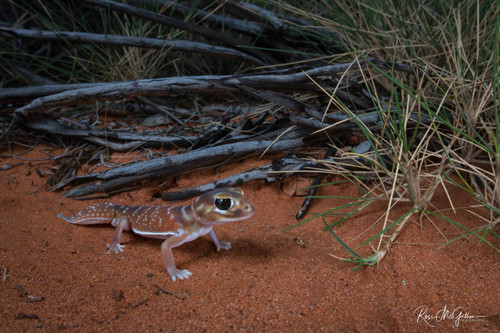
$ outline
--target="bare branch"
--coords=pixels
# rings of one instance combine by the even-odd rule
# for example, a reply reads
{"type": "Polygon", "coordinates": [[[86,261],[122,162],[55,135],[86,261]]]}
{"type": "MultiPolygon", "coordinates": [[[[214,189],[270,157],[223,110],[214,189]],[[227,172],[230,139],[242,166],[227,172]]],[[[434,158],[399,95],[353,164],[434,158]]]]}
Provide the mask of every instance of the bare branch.
{"type": "Polygon", "coordinates": [[[163,147],[167,149],[174,147],[188,147],[198,138],[195,136],[176,136],[154,135],[146,133],[123,131],[102,130],[80,129],[73,128],[62,124],[51,118],[40,115],[34,115],[27,118],[24,124],[29,128],[48,133],[52,135],[61,135],[69,137],[74,137],[81,138],[99,145],[110,148],[117,151],[127,151],[131,148],[136,148],[140,146],[153,147],[163,147]],[[109,142],[114,139],[124,141],[130,141],[125,144],[109,142]],[[119,147],[121,149],[113,149],[119,147]]]}
{"type": "Polygon", "coordinates": [[[251,44],[245,41],[222,33],[173,18],[143,9],[114,1],[98,0],[81,0],[85,3],[102,7],[125,13],[177,28],[194,33],[212,40],[217,40],[225,43],[261,59],[268,64],[275,64],[278,62],[264,52],[254,48],[251,44]]]}
{"type": "MultiPolygon", "coordinates": [[[[24,116],[39,111],[49,112],[51,108],[88,103],[98,100],[118,99],[130,96],[152,94],[163,95],[176,92],[185,92],[230,91],[234,92],[241,91],[241,86],[259,89],[281,90],[286,89],[306,89],[310,79],[320,76],[330,76],[346,70],[352,67],[352,63],[343,63],[316,68],[303,72],[287,74],[235,75],[216,75],[173,77],[165,78],[118,82],[102,83],[82,88],[66,91],[45,97],[41,97],[16,110],[16,114],[24,116]]],[[[6,93],[0,94],[0,99],[8,97],[8,88],[6,93]]],[[[364,66],[364,62],[360,62],[358,66],[364,66]]]]}
{"type": "Polygon", "coordinates": [[[232,18],[228,16],[213,13],[198,9],[176,1],[162,0],[133,0],[133,3],[137,4],[141,4],[147,3],[160,6],[164,6],[164,9],[172,10],[172,11],[180,13],[185,16],[189,15],[195,17],[202,17],[203,21],[219,27],[223,27],[237,32],[255,37],[261,36],[264,33],[263,24],[257,22],[232,18]]]}
{"type": "Polygon", "coordinates": [[[80,183],[88,183],[72,189],[62,194],[69,198],[82,197],[101,192],[107,193],[131,186],[142,181],[155,181],[178,175],[222,162],[230,158],[235,158],[265,151],[272,152],[301,148],[304,144],[301,138],[274,142],[265,140],[241,142],[213,147],[200,149],[182,154],[158,158],[132,164],[89,175],[81,176],[73,178],[73,182],[80,183]]]}
{"type": "Polygon", "coordinates": [[[168,40],[152,38],[90,33],[59,31],[48,31],[10,28],[0,27],[0,37],[11,38],[25,38],[47,40],[62,40],[70,42],[102,44],[120,46],[128,46],[145,48],[164,49],[171,51],[182,51],[208,54],[218,56],[224,56],[237,58],[261,66],[266,64],[259,59],[239,51],[230,48],[210,45],[205,43],[180,40],[168,40]]]}

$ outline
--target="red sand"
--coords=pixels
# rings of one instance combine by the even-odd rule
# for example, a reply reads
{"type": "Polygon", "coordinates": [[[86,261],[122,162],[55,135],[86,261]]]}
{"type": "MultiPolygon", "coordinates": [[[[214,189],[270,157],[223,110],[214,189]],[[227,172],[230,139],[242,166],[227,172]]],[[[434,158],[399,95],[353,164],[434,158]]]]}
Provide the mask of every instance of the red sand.
{"type": "MultiPolygon", "coordinates": [[[[190,270],[194,275],[188,280],[173,282],[163,266],[160,249],[161,240],[144,238],[126,232],[121,243],[126,245],[123,254],[106,254],[106,243],[110,242],[113,232],[112,226],[74,226],[55,217],[58,212],[70,215],[93,203],[106,200],[78,201],[63,198],[59,193],[36,191],[47,180],[38,176],[33,166],[40,162],[25,162],[20,166],[0,172],[0,224],[1,280],[0,332],[25,331],[233,331],[379,331],[400,331],[419,332],[433,329],[442,332],[481,331],[500,331],[500,255],[487,246],[470,237],[440,248],[445,241],[463,234],[456,227],[437,218],[423,220],[423,229],[416,216],[408,223],[384,260],[376,267],[364,267],[354,273],[354,265],[337,260],[331,254],[346,258],[348,254],[323,227],[321,220],[314,220],[285,233],[278,232],[296,223],[295,216],[303,199],[286,195],[280,185],[248,184],[242,187],[257,210],[252,219],[216,227],[219,238],[232,242],[232,250],[217,252],[207,236],[173,249],[178,268],[190,270]]],[[[354,247],[380,230],[380,225],[368,229],[385,211],[385,202],[372,205],[365,211],[335,230],[346,243],[363,234],[349,245],[354,247]]],[[[236,173],[235,164],[214,170],[206,170],[178,178],[178,185],[183,188],[236,173]]],[[[151,205],[151,193],[159,191],[156,186],[146,185],[142,190],[113,196],[109,201],[129,205],[151,205]]],[[[461,208],[455,216],[450,210],[443,213],[473,230],[485,223],[476,216],[461,208]]],[[[323,188],[318,195],[354,195],[359,193],[352,184],[323,188]]],[[[311,212],[321,212],[345,202],[331,199],[314,201],[311,212]]],[[[456,208],[474,205],[472,198],[452,189],[451,194],[456,208]]],[[[437,208],[447,208],[447,196],[441,190],[433,199],[437,208]]],[[[252,160],[237,164],[239,170],[266,162],[252,160]]],[[[0,160],[0,165],[17,163],[16,158],[0,160]]],[[[397,207],[390,213],[396,216],[409,207],[397,207]]],[[[22,157],[37,158],[45,156],[34,151],[22,157]]],[[[362,255],[370,255],[368,246],[361,248],[362,255]]],[[[500,248],[500,241],[488,237],[496,246],[500,248]]],[[[154,204],[166,204],[159,199],[154,204]]]]}

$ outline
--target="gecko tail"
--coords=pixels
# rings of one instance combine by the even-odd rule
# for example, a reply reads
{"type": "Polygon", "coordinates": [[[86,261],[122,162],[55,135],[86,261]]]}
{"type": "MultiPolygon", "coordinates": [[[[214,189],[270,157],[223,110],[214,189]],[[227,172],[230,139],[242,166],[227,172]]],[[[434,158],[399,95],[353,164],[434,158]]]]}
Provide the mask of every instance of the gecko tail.
{"type": "Polygon", "coordinates": [[[57,217],[62,219],[68,222],[72,223],[73,221],[73,219],[62,214],[63,213],[59,213],[58,212],[57,217]]]}
{"type": "Polygon", "coordinates": [[[83,225],[104,224],[110,223],[114,220],[115,216],[114,206],[106,204],[98,204],[86,208],[74,216],[72,217],[68,217],[60,213],[56,216],[70,223],[83,225]]]}

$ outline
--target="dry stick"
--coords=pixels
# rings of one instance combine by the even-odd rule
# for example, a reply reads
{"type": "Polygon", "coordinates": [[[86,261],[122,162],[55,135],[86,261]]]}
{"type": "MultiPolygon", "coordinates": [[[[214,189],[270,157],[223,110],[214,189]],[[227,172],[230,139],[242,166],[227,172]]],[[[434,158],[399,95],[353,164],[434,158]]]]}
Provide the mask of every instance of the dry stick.
{"type": "Polygon", "coordinates": [[[267,90],[266,91],[255,89],[254,88],[242,85],[238,85],[239,88],[263,99],[284,107],[302,112],[307,108],[303,103],[296,100],[286,95],[279,93],[267,90]]]}
{"type": "Polygon", "coordinates": [[[246,140],[254,140],[258,139],[267,140],[272,140],[278,137],[280,140],[291,139],[299,139],[304,138],[311,134],[311,130],[307,128],[301,127],[297,127],[283,134],[285,130],[289,127],[287,123],[286,128],[282,127],[267,131],[262,131],[255,134],[248,134],[234,136],[222,139],[218,144],[222,144],[238,142],[246,140]]]}
{"type": "Polygon", "coordinates": [[[144,142],[142,141],[133,141],[125,143],[119,143],[111,141],[108,138],[104,139],[99,138],[95,137],[85,137],[84,140],[109,149],[113,151],[120,152],[129,152],[134,150],[138,148],[139,147],[144,146],[144,142]]]}
{"type": "MultiPolygon", "coordinates": [[[[205,79],[217,82],[221,80],[231,81],[233,77],[235,81],[230,85],[240,86],[238,88],[231,86],[231,88],[213,86],[211,91],[223,91],[228,89],[233,92],[238,91],[243,87],[247,87],[257,89],[280,90],[304,90],[309,91],[318,89],[317,87],[308,85],[310,81],[305,74],[301,73],[281,74],[265,74],[222,76],[189,76],[178,78],[155,79],[156,85],[162,85],[162,87],[151,87],[152,91],[144,90],[148,88],[141,83],[153,80],[144,80],[120,82],[96,83],[66,84],[35,86],[15,88],[6,88],[0,89],[0,103],[17,102],[21,102],[38,97],[58,94],[66,91],[78,89],[73,100],[68,100],[66,104],[77,103],[77,95],[81,92],[87,94],[86,89],[96,88],[96,95],[93,100],[102,100],[107,99],[98,95],[99,87],[103,87],[108,90],[112,90],[112,87],[119,88],[117,84],[123,84],[136,85],[142,90],[122,96],[128,96],[152,93],[167,93],[170,91],[189,91],[189,86],[184,89],[179,88],[175,89],[169,86],[176,83],[181,84],[184,82],[184,78],[191,80],[200,80],[205,79]]],[[[350,69],[352,70],[352,62],[319,67],[304,72],[313,78],[321,76],[331,76],[350,69]]],[[[394,63],[394,67],[402,71],[411,72],[412,68],[404,64],[394,63]]],[[[367,59],[381,68],[387,68],[387,64],[373,59],[367,59]]],[[[193,86],[193,91],[210,91],[209,87],[199,87],[193,86]]],[[[360,61],[360,67],[366,66],[366,62],[360,61]]],[[[317,115],[313,115],[316,119],[320,119],[317,115]]],[[[26,109],[32,108],[27,104],[26,109]]],[[[84,99],[78,103],[85,103],[84,99]]],[[[62,101],[60,106],[65,105],[62,101]]],[[[53,99],[60,98],[58,96],[53,99]]]]}
{"type": "Polygon", "coordinates": [[[248,14],[253,14],[256,18],[269,23],[278,31],[283,30],[284,25],[278,17],[274,13],[270,11],[253,4],[237,1],[229,1],[226,6],[234,5],[241,8],[246,12],[243,16],[248,17],[248,14]]]}
{"type": "MultiPolygon", "coordinates": [[[[83,88],[66,91],[52,95],[41,97],[15,111],[17,116],[26,116],[37,111],[49,112],[51,108],[88,103],[100,100],[118,99],[136,95],[157,94],[162,95],[175,92],[189,92],[226,91],[235,92],[240,91],[242,86],[258,89],[307,89],[312,90],[305,85],[313,78],[326,75],[330,76],[349,69],[353,65],[350,63],[343,63],[316,68],[303,72],[288,74],[256,75],[211,75],[176,77],[119,82],[102,83],[83,88]]],[[[5,92],[0,92],[0,100],[8,97],[8,88],[5,92]]],[[[364,66],[366,62],[362,61],[359,66],[364,66]]]]}
{"type": "MultiPolygon", "coordinates": [[[[200,140],[204,135],[192,136],[168,135],[153,135],[148,133],[138,132],[125,132],[121,130],[100,130],[78,129],[64,125],[53,119],[39,114],[26,117],[24,124],[27,127],[34,130],[44,132],[54,136],[62,135],[68,137],[78,138],[95,143],[104,147],[119,151],[126,151],[131,148],[146,147],[161,147],[167,149],[177,147],[192,147],[192,145],[200,140]],[[122,143],[112,142],[109,140],[132,141],[132,143],[122,143]]],[[[282,127],[275,128],[269,123],[268,128],[257,132],[226,137],[216,143],[220,144],[225,144],[248,140],[262,139],[263,140],[272,140],[277,137],[284,131],[282,127]]],[[[295,139],[304,137],[311,134],[311,130],[298,126],[295,130],[287,132],[281,139],[295,139]]]]}
{"type": "Polygon", "coordinates": [[[290,121],[292,124],[296,124],[305,126],[317,129],[324,129],[330,126],[332,126],[332,124],[323,122],[315,119],[309,119],[296,114],[291,114],[290,117],[290,121]]]}
{"type": "Polygon", "coordinates": [[[302,139],[291,139],[289,140],[283,140],[275,142],[268,140],[260,140],[241,142],[200,149],[183,154],[164,157],[136,163],[132,165],[125,166],[82,177],[87,178],[92,178],[104,180],[134,174],[144,174],[148,172],[162,170],[166,169],[173,170],[179,169],[179,172],[187,171],[183,166],[189,163],[201,166],[212,164],[211,159],[216,158],[225,158],[242,156],[248,154],[261,152],[267,149],[270,152],[275,152],[299,148],[304,145],[302,139]]]}
{"type": "Polygon", "coordinates": [[[342,99],[347,100],[354,104],[355,105],[364,109],[368,109],[373,106],[369,103],[364,101],[360,98],[343,90],[339,89],[338,89],[336,90],[335,91],[335,95],[342,99]]]}
{"type": "MultiPolygon", "coordinates": [[[[353,117],[344,113],[343,111],[339,111],[341,112],[332,113],[325,116],[324,119],[325,120],[333,122],[337,122],[349,120],[353,119],[353,117]]],[[[363,114],[356,114],[357,120],[366,124],[371,123],[377,123],[379,120],[379,114],[377,113],[365,113],[363,114]]]]}
{"type": "MultiPolygon", "coordinates": [[[[317,173],[330,173],[331,169],[326,166],[326,164],[342,163],[347,168],[354,170],[359,170],[361,163],[367,163],[361,157],[353,157],[348,160],[341,158],[330,157],[326,158],[320,162],[300,159],[294,156],[288,156],[283,158],[275,160],[266,165],[259,167],[209,183],[204,184],[178,191],[164,193],[161,198],[165,201],[175,201],[188,199],[210,191],[217,188],[240,186],[245,183],[260,180],[264,180],[268,184],[283,180],[299,173],[311,173],[310,171],[317,173]]],[[[354,149],[361,150],[360,146],[365,146],[361,144],[354,149]]],[[[364,152],[369,151],[365,149],[364,152]]],[[[328,156],[333,155],[329,153],[328,156]]]]}
{"type": "MultiPolygon", "coordinates": [[[[313,198],[311,197],[315,196],[319,188],[319,185],[324,177],[324,173],[318,173],[315,178],[309,190],[308,196],[304,200],[299,211],[297,212],[296,217],[297,220],[301,219],[308,211],[312,203],[313,198]]],[[[337,149],[332,147],[326,151],[324,155],[323,160],[325,160],[336,154],[337,149]]]]}
{"type": "MultiPolygon", "coordinates": [[[[337,121],[341,123],[328,123],[327,122],[314,119],[309,119],[296,114],[290,114],[290,123],[301,125],[307,127],[314,128],[318,130],[328,129],[329,132],[340,133],[348,129],[351,129],[358,126],[356,122],[352,121],[353,117],[345,115],[329,115],[325,117],[325,120],[337,121]]],[[[379,114],[366,114],[356,115],[357,122],[361,122],[364,124],[373,128],[378,126],[379,118],[379,114]]],[[[419,123],[430,124],[430,118],[425,115],[419,115],[416,113],[411,113],[408,118],[416,123],[421,122],[419,123]]],[[[413,127],[414,122],[409,122],[409,126],[413,127]]]]}
{"type": "Polygon", "coordinates": [[[198,9],[176,1],[156,0],[133,0],[132,2],[136,4],[143,4],[158,5],[158,7],[174,12],[179,13],[185,17],[190,16],[199,18],[203,18],[203,22],[204,22],[228,29],[236,32],[254,37],[259,37],[264,33],[263,24],[251,21],[238,19],[233,18],[198,9]]]}
{"type": "Polygon", "coordinates": [[[267,64],[259,59],[239,51],[230,48],[210,45],[205,43],[180,40],[168,40],[152,38],[125,36],[79,32],[55,31],[48,31],[10,28],[0,27],[0,37],[11,38],[30,38],[44,40],[64,40],[70,42],[87,43],[91,43],[120,46],[128,46],[145,48],[166,49],[170,51],[181,51],[203,53],[212,55],[238,58],[256,65],[263,66],[267,64]]]}
{"type": "MultiPolygon", "coordinates": [[[[30,114],[44,109],[44,113],[50,112],[46,108],[61,107],[67,105],[76,105],[94,102],[100,100],[115,100],[130,96],[152,94],[164,95],[173,92],[189,91],[190,92],[213,91],[224,91],[231,90],[230,88],[213,80],[207,80],[202,77],[173,77],[175,78],[154,79],[119,82],[100,84],[87,88],[77,89],[39,98],[27,105],[16,110],[16,115],[26,116],[30,114]]],[[[232,89],[233,92],[238,89],[232,89]]]]}
{"type": "Polygon", "coordinates": [[[158,158],[128,165],[89,175],[75,177],[73,181],[79,183],[92,183],[83,185],[65,192],[63,195],[70,198],[81,197],[100,192],[108,192],[146,180],[151,181],[172,177],[207,166],[216,164],[229,158],[235,158],[265,151],[274,152],[299,148],[304,145],[302,139],[292,139],[290,140],[283,140],[275,142],[267,140],[242,142],[200,149],[183,154],[158,158]]]}
{"type": "Polygon", "coordinates": [[[39,97],[44,96],[57,94],[65,91],[84,88],[90,88],[107,83],[74,83],[72,84],[49,84],[41,86],[34,86],[14,88],[6,88],[0,89],[0,103],[18,103],[32,100],[39,97]]]}
{"type": "Polygon", "coordinates": [[[318,163],[300,160],[294,157],[285,157],[266,165],[259,167],[209,183],[193,187],[178,191],[164,193],[162,196],[162,200],[167,201],[185,200],[205,193],[217,188],[240,186],[245,183],[258,180],[265,180],[267,184],[280,181],[294,174],[293,171],[297,172],[309,165],[315,165],[318,163]],[[276,165],[280,165],[279,169],[276,165]]]}
{"type": "MultiPolygon", "coordinates": [[[[238,86],[243,90],[247,91],[261,98],[282,106],[295,110],[306,113],[314,118],[319,121],[323,121],[326,117],[320,112],[304,103],[290,97],[286,95],[271,91],[268,90],[264,91],[244,86],[238,86]]],[[[336,93],[339,97],[348,100],[352,102],[355,97],[341,90],[337,90],[336,93]]],[[[359,103],[363,103],[363,106],[367,106],[367,104],[356,97],[359,103]]],[[[348,116],[344,115],[346,118],[348,116]]]]}
{"type": "Polygon", "coordinates": [[[319,121],[323,122],[325,120],[323,114],[314,108],[307,106],[306,106],[304,110],[308,115],[314,118],[319,121]]]}
{"type": "Polygon", "coordinates": [[[185,200],[205,193],[217,188],[228,187],[236,187],[248,182],[258,180],[265,180],[268,184],[274,182],[275,178],[267,174],[265,170],[269,166],[265,166],[256,170],[244,172],[236,175],[231,176],[209,183],[179,191],[164,193],[162,196],[162,200],[167,201],[172,201],[185,200]]]}
{"type": "MultiPolygon", "coordinates": [[[[345,121],[339,124],[328,123],[314,119],[309,119],[296,114],[290,114],[290,122],[293,124],[301,125],[306,127],[313,128],[318,130],[322,130],[327,129],[329,134],[332,133],[337,133],[337,134],[345,132],[346,130],[354,128],[358,126],[354,121],[345,121]]],[[[376,123],[376,121],[369,123],[364,124],[372,124],[376,123]]]]}
{"type": "Polygon", "coordinates": [[[97,0],[81,0],[85,3],[94,5],[140,17],[156,22],[191,32],[212,40],[217,40],[230,45],[234,47],[261,59],[266,63],[272,65],[278,62],[262,51],[256,49],[250,44],[237,38],[209,29],[199,26],[177,19],[163,15],[147,10],[113,1],[97,0]]]}
{"type": "Polygon", "coordinates": [[[163,288],[156,284],[154,284],[152,285],[159,289],[159,291],[182,300],[184,300],[186,297],[172,292],[163,288]]]}
{"type": "MultiPolygon", "coordinates": [[[[304,20],[293,17],[285,17],[281,14],[272,12],[256,5],[241,1],[232,1],[226,0],[223,5],[226,12],[246,20],[262,21],[265,25],[263,30],[259,37],[258,41],[262,44],[266,44],[273,49],[278,49],[283,52],[285,52],[290,56],[313,60],[314,56],[301,52],[299,49],[289,46],[297,42],[302,43],[309,43],[314,48],[318,45],[331,49],[333,40],[339,41],[339,45],[343,44],[338,37],[331,35],[325,36],[325,31],[318,28],[314,29],[316,33],[311,34],[313,25],[304,20]],[[294,19],[297,26],[301,26],[301,34],[291,27],[294,19]],[[306,39],[302,33],[308,34],[306,39]],[[308,26],[306,30],[302,28],[308,26]]],[[[338,53],[344,52],[338,48],[338,53]]]]}
{"type": "Polygon", "coordinates": [[[159,105],[148,99],[138,95],[137,99],[141,102],[151,107],[157,111],[161,112],[165,114],[171,119],[173,119],[176,123],[180,125],[184,125],[184,122],[179,119],[171,112],[165,106],[159,105]]]}
{"type": "Polygon", "coordinates": [[[54,135],[61,135],[69,137],[79,137],[94,143],[107,147],[107,140],[114,139],[125,141],[133,141],[134,145],[154,147],[163,147],[167,148],[178,147],[188,147],[198,138],[195,136],[168,136],[144,134],[136,132],[129,132],[106,130],[99,130],[77,129],[64,125],[49,117],[41,115],[35,115],[27,117],[24,123],[28,128],[54,135]],[[100,142],[101,138],[106,138],[100,142]]]}
{"type": "Polygon", "coordinates": [[[18,103],[32,100],[39,97],[44,96],[51,95],[59,93],[70,90],[95,87],[107,83],[81,83],[79,84],[56,84],[35,86],[31,86],[15,88],[6,88],[0,89],[0,103],[18,103]]]}
{"type": "Polygon", "coordinates": [[[132,308],[136,308],[147,303],[150,299],[151,298],[147,298],[145,299],[140,301],[132,305],[129,306],[132,308]]]}

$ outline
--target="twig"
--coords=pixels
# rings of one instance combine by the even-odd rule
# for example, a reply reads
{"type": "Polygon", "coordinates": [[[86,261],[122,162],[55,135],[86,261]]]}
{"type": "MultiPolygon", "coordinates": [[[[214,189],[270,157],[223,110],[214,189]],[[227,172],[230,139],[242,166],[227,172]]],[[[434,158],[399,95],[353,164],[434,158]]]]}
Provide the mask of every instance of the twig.
{"type": "MultiPolygon", "coordinates": [[[[299,211],[297,212],[296,217],[297,220],[301,219],[305,215],[309,209],[312,203],[313,198],[311,197],[315,196],[319,188],[319,185],[323,179],[324,173],[318,173],[315,178],[309,190],[308,196],[304,200],[299,211]]],[[[335,156],[337,149],[332,147],[325,152],[323,159],[324,160],[328,159],[331,156],[335,156]]]]}
{"type": "Polygon", "coordinates": [[[136,308],[147,303],[150,299],[151,298],[147,298],[143,300],[136,303],[137,304],[131,305],[131,308],[136,308]]]}
{"type": "Polygon", "coordinates": [[[95,87],[97,86],[107,84],[105,83],[81,83],[77,84],[56,84],[46,85],[32,86],[13,88],[6,88],[0,89],[0,103],[18,103],[30,100],[43,96],[51,95],[59,93],[70,90],[95,87]]]}
{"type": "Polygon", "coordinates": [[[395,231],[392,233],[382,250],[379,251],[376,255],[377,255],[377,259],[376,263],[378,264],[385,256],[389,250],[392,244],[399,234],[405,225],[413,214],[408,214],[399,224],[395,231]]]}
{"type": "Polygon", "coordinates": [[[90,142],[117,152],[127,152],[132,151],[144,145],[146,141],[133,141],[125,143],[118,143],[108,140],[110,139],[105,139],[94,137],[88,136],[90,137],[86,137],[83,139],[89,142],[90,142]]]}
{"type": "Polygon", "coordinates": [[[185,299],[185,296],[179,295],[163,288],[156,284],[152,284],[162,292],[166,294],[177,298],[183,300],[185,299]]]}
{"type": "Polygon", "coordinates": [[[2,283],[7,283],[8,275],[8,269],[7,267],[3,267],[2,270],[2,283]]]}
{"type": "Polygon", "coordinates": [[[99,130],[77,129],[64,125],[49,117],[38,114],[29,117],[25,119],[24,124],[29,128],[48,133],[52,135],[61,135],[69,137],[75,137],[82,138],[90,142],[119,151],[127,151],[140,146],[149,147],[162,147],[166,148],[177,147],[189,147],[197,137],[195,136],[166,136],[145,134],[138,132],[130,132],[106,130],[99,130]],[[126,141],[133,141],[126,143],[112,143],[109,139],[114,139],[126,141]]]}
{"type": "Polygon", "coordinates": [[[23,164],[23,162],[20,162],[12,164],[8,163],[4,164],[0,166],[0,171],[4,171],[9,170],[15,167],[19,166],[23,164]]]}
{"type": "Polygon", "coordinates": [[[157,104],[144,97],[140,96],[137,96],[138,100],[147,105],[158,111],[159,111],[165,114],[172,119],[177,123],[180,125],[183,125],[183,122],[174,115],[165,107],[157,104]]]}

